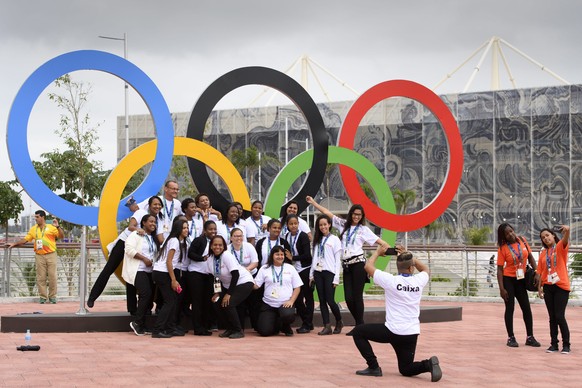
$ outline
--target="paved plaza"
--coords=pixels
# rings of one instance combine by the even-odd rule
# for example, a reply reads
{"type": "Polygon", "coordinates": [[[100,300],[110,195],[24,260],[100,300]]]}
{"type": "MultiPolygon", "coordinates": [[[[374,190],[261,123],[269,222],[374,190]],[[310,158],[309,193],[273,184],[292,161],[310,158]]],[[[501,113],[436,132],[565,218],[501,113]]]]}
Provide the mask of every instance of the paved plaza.
{"type": "MultiPolygon", "coordinates": [[[[154,339],[148,336],[138,337],[131,333],[32,333],[32,343],[42,346],[39,352],[20,352],[15,348],[24,343],[24,333],[0,333],[0,386],[179,386],[224,387],[323,387],[390,386],[403,387],[432,384],[428,374],[407,378],[398,374],[394,352],[389,345],[375,344],[374,348],[384,373],[384,377],[364,377],[354,375],[355,370],[365,368],[365,364],[354,345],[352,338],[344,335],[319,336],[314,332],[302,335],[262,338],[248,330],[245,338],[237,340],[219,338],[216,333],[210,337],[185,336],[168,339],[154,339]]],[[[463,306],[463,321],[422,324],[416,358],[422,359],[435,355],[439,357],[443,373],[439,386],[501,386],[546,387],[552,385],[575,387],[581,386],[582,344],[582,307],[568,306],[567,317],[571,332],[572,351],[569,355],[544,353],[549,344],[547,313],[543,304],[533,304],[535,337],[543,344],[541,348],[524,347],[525,331],[518,306],[514,319],[519,348],[507,348],[503,319],[504,305],[499,303],[459,302],[430,302],[421,305],[463,306]]],[[[40,310],[44,313],[73,312],[78,310],[79,302],[60,302],[55,305],[41,305],[34,303],[14,303],[9,299],[0,305],[0,316],[40,310]]],[[[93,311],[124,311],[125,301],[98,301],[93,311]]],[[[367,305],[378,305],[379,301],[367,301],[367,305]]]]}

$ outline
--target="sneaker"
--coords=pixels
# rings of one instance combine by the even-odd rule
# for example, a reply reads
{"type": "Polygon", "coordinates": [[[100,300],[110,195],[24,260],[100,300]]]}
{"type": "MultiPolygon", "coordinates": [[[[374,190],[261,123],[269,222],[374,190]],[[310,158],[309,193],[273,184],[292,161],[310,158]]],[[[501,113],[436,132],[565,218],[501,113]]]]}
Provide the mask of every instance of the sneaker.
{"type": "Polygon", "coordinates": [[[139,324],[138,325],[135,321],[131,321],[129,325],[130,327],[137,336],[141,336],[145,335],[145,331],[141,328],[139,324]]]}
{"type": "Polygon", "coordinates": [[[546,353],[553,353],[559,351],[559,349],[557,345],[551,345],[550,347],[546,349],[546,353]]]}
{"type": "Polygon", "coordinates": [[[540,347],[542,345],[532,336],[528,336],[525,342],[525,345],[528,346],[536,347],[540,347]]]}
{"type": "Polygon", "coordinates": [[[381,377],[382,375],[382,371],[380,367],[374,368],[370,368],[368,367],[367,369],[361,370],[356,371],[356,374],[359,375],[364,376],[368,376],[381,377]]]}
{"type": "Polygon", "coordinates": [[[170,331],[170,334],[173,336],[185,336],[186,333],[183,331],[176,328],[174,330],[170,331]]]}
{"type": "Polygon", "coordinates": [[[432,356],[428,361],[429,361],[429,370],[431,374],[431,382],[435,382],[439,381],[442,377],[442,371],[440,367],[438,358],[436,356],[432,356]]]}
{"type": "Polygon", "coordinates": [[[563,346],[563,348],[561,352],[563,354],[569,354],[570,352],[570,346],[563,346]]]}
{"type": "Polygon", "coordinates": [[[507,342],[507,346],[510,347],[519,347],[519,346],[514,336],[512,336],[508,338],[507,342]]]}
{"type": "Polygon", "coordinates": [[[49,302],[52,304],[56,304],[57,303],[57,299],[55,298],[49,298],[49,302]]]}
{"type": "Polygon", "coordinates": [[[45,304],[46,303],[46,299],[44,298],[40,298],[39,303],[41,304],[45,304]]]}
{"type": "Polygon", "coordinates": [[[308,327],[304,326],[302,326],[295,331],[299,334],[305,334],[310,332],[311,331],[308,327]]]}
{"type": "Polygon", "coordinates": [[[214,332],[218,332],[218,326],[216,325],[212,325],[209,330],[210,331],[214,332]]]}
{"type": "Polygon", "coordinates": [[[231,339],[237,339],[244,338],[245,335],[244,334],[242,331],[236,331],[229,335],[230,340],[231,339]]]}
{"type": "Polygon", "coordinates": [[[152,338],[172,338],[172,334],[162,331],[160,332],[158,332],[152,333],[152,338]]]}

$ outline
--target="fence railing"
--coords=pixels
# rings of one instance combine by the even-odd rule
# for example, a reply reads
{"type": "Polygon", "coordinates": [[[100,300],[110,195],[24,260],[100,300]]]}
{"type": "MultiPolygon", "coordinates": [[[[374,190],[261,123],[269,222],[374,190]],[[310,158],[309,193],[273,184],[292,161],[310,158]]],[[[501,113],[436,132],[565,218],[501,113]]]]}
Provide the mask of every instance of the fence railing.
{"type": "MultiPolygon", "coordinates": [[[[489,297],[494,298],[500,296],[496,274],[496,254],[497,250],[495,246],[441,246],[437,245],[421,246],[409,246],[409,250],[430,267],[430,280],[424,291],[424,296],[478,298],[489,297]]],[[[31,245],[11,249],[5,248],[2,257],[0,284],[0,296],[13,298],[38,296],[34,255],[31,245]]],[[[80,244],[70,243],[60,243],[58,249],[58,297],[76,297],[80,296],[79,283],[79,270],[80,244]]],[[[87,294],[106,262],[99,244],[87,244],[87,294]]],[[[124,285],[113,275],[105,290],[104,295],[124,295],[124,285]]],[[[571,275],[576,269],[578,274],[582,274],[582,260],[573,261],[574,254],[582,253],[582,247],[570,247],[569,271],[571,275]]],[[[576,300],[582,296],[582,278],[571,276],[572,290],[569,297],[576,300]]],[[[369,296],[382,294],[382,290],[375,285],[366,290],[369,296]]],[[[391,273],[397,273],[395,260],[391,260],[385,270],[391,273]]],[[[539,248],[533,247],[533,255],[537,261],[539,248]]],[[[367,248],[369,253],[374,248],[367,248]]],[[[535,292],[530,295],[535,298],[535,292]]]]}

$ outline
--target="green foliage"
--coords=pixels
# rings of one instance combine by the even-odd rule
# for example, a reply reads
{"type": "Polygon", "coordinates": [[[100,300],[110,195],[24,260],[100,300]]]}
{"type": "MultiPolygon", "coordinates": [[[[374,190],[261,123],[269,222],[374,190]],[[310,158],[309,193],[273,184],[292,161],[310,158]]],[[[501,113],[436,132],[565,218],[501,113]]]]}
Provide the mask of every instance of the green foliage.
{"type": "Polygon", "coordinates": [[[399,214],[406,214],[408,207],[414,203],[416,199],[416,192],[409,189],[405,190],[395,189],[391,191],[394,197],[396,209],[399,214]]]}
{"type": "Polygon", "coordinates": [[[367,182],[364,182],[360,183],[360,188],[361,186],[362,190],[369,199],[376,204],[378,204],[377,198],[375,193],[371,185],[367,182]]]}
{"type": "MultiPolygon", "coordinates": [[[[171,175],[173,175],[180,184],[180,198],[185,198],[189,197],[194,198],[198,193],[193,180],[192,179],[188,165],[187,157],[183,156],[174,156],[172,165],[171,170],[171,175]]],[[[140,182],[144,180],[142,178],[140,182]]]]}
{"type": "Polygon", "coordinates": [[[451,279],[449,278],[443,277],[440,275],[436,275],[432,277],[431,278],[431,282],[451,282],[451,279]]]}
{"type": "Polygon", "coordinates": [[[491,233],[491,228],[486,226],[480,228],[476,227],[472,227],[465,230],[463,234],[465,239],[465,242],[469,245],[482,245],[486,244],[491,233]]]}
{"type": "Polygon", "coordinates": [[[14,182],[0,182],[0,225],[4,226],[6,230],[6,235],[8,232],[8,223],[10,219],[18,222],[20,213],[24,210],[24,207],[20,195],[11,187],[14,182]]]}
{"type": "Polygon", "coordinates": [[[279,166],[282,164],[278,159],[263,153],[259,160],[259,150],[254,146],[252,146],[243,150],[236,150],[232,152],[231,160],[236,169],[241,173],[246,172],[246,176],[248,180],[249,192],[253,199],[253,186],[254,176],[261,165],[261,167],[269,165],[274,166],[279,166]]]}
{"type": "Polygon", "coordinates": [[[468,290],[467,289],[467,278],[463,278],[460,283],[459,287],[452,293],[448,293],[448,295],[455,296],[477,296],[479,286],[477,280],[473,279],[469,279],[468,290]]]}
{"type": "Polygon", "coordinates": [[[572,255],[573,260],[572,261],[570,265],[571,275],[572,279],[573,278],[579,277],[578,278],[582,277],[582,253],[577,253],[572,255]]]}

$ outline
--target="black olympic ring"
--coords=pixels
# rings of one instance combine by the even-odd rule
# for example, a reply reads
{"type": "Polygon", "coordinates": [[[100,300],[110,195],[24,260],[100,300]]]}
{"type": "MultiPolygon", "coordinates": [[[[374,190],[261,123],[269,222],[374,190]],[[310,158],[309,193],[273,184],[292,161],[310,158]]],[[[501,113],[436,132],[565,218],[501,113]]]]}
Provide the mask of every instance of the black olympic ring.
{"type": "MultiPolygon", "coordinates": [[[[324,179],[328,160],[328,138],[324,122],[320,112],[316,104],[304,88],[292,78],[281,72],[266,67],[246,67],[232,70],[214,81],[201,95],[193,108],[187,128],[187,137],[202,141],[206,122],[215,106],[224,96],[238,87],[255,84],[271,87],[286,95],[297,107],[304,116],[311,132],[314,154],[312,165],[305,181],[299,191],[289,201],[293,200],[297,202],[299,214],[309,206],[305,199],[307,195],[314,196],[316,195],[324,179]]],[[[219,192],[210,179],[205,164],[189,157],[188,162],[191,176],[196,178],[196,185],[199,191],[208,194],[212,200],[213,207],[221,211],[225,209],[230,202],[219,192]]],[[[288,202],[281,207],[281,216],[287,206],[288,202]]]]}

